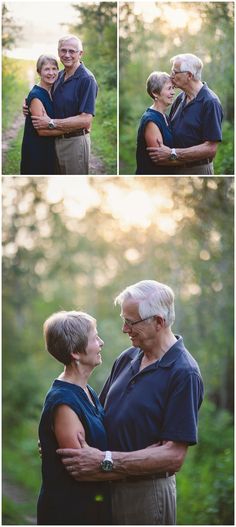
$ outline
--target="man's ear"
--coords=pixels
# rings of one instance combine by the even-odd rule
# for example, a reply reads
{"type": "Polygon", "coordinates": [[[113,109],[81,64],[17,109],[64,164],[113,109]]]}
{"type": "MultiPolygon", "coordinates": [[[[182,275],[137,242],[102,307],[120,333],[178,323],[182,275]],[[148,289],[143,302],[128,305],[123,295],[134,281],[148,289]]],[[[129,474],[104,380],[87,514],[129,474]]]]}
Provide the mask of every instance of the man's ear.
{"type": "Polygon", "coordinates": [[[158,330],[163,329],[161,328],[165,327],[165,319],[158,315],[156,315],[155,318],[156,322],[156,326],[158,330]]]}

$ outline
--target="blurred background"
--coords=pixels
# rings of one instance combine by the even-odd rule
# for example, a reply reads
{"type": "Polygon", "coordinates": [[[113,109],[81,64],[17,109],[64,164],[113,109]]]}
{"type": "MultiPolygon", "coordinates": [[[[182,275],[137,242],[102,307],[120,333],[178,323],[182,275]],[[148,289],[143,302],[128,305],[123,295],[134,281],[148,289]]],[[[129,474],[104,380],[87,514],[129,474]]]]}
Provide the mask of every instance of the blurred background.
{"type": "Polygon", "coordinates": [[[92,140],[92,152],[90,174],[117,174],[117,16],[117,2],[70,2],[50,0],[29,2],[11,1],[2,4],[2,48],[3,52],[2,67],[2,86],[3,174],[18,175],[19,172],[24,121],[22,110],[23,101],[34,84],[38,82],[38,77],[35,70],[36,61],[41,54],[48,53],[57,56],[57,47],[58,39],[67,33],[72,33],[80,37],[83,42],[84,50],[83,61],[86,67],[93,72],[97,80],[99,88],[96,106],[96,115],[94,119],[91,136],[92,140]]]}
{"type": "Polygon", "coordinates": [[[35,509],[40,482],[40,459],[37,448],[37,429],[45,393],[62,368],[44,349],[42,326],[45,319],[55,311],[77,309],[87,311],[97,319],[99,332],[105,343],[103,350],[103,364],[94,371],[89,383],[99,392],[117,355],[129,345],[129,340],[122,334],[119,309],[114,307],[113,299],[125,286],[145,278],[154,279],[172,286],[176,296],[176,320],[172,331],[183,335],[186,346],[199,363],[205,384],[205,399],[200,411],[199,444],[190,448],[185,463],[177,477],[178,503],[178,525],[234,525],[233,506],[233,371],[233,177],[186,177],[182,178],[128,177],[44,177],[4,177],[2,186],[3,208],[3,524],[35,524],[35,509]]]}
{"type": "Polygon", "coordinates": [[[136,139],[139,122],[143,113],[153,102],[146,92],[146,80],[149,74],[155,70],[170,72],[170,58],[180,53],[190,52],[200,57],[204,63],[203,74],[203,79],[213,91],[217,94],[221,101],[224,113],[223,130],[223,141],[219,147],[214,161],[215,173],[219,175],[234,174],[234,139],[233,135],[234,125],[234,2],[119,2],[120,20],[119,24],[120,30],[120,96],[119,100],[120,116],[120,174],[135,174],[136,166],[135,154],[136,150],[136,139]]]}

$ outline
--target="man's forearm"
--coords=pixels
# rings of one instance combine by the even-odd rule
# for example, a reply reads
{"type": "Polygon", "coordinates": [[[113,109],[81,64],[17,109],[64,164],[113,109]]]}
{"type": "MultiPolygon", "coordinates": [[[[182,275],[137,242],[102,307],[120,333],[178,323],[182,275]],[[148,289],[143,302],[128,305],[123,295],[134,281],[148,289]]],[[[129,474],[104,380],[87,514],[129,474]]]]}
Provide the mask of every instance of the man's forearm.
{"type": "Polygon", "coordinates": [[[197,145],[187,148],[176,148],[176,150],[177,158],[179,162],[192,162],[208,158],[212,159],[215,156],[217,148],[217,143],[205,142],[205,143],[197,145]]]}
{"type": "Polygon", "coordinates": [[[56,126],[56,129],[63,131],[64,133],[83,128],[89,129],[91,126],[92,119],[92,115],[84,113],[76,116],[70,117],[63,119],[53,119],[54,122],[56,126]]]}
{"type": "Polygon", "coordinates": [[[142,450],[130,452],[113,452],[114,468],[115,472],[124,474],[124,476],[133,475],[146,475],[161,472],[175,472],[180,469],[187,451],[187,445],[180,443],[176,443],[168,442],[161,446],[153,448],[149,448],[142,450]]]}

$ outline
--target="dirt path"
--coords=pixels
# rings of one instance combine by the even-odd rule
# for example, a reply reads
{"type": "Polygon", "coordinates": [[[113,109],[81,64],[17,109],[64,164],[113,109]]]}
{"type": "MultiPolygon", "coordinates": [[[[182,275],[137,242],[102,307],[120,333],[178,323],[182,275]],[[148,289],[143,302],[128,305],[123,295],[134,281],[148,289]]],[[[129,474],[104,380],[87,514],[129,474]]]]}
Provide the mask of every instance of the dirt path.
{"type": "MultiPolygon", "coordinates": [[[[27,491],[18,485],[9,481],[7,477],[3,474],[2,483],[2,494],[16,504],[21,505],[26,505],[30,502],[32,502],[32,498],[27,492],[27,491]]],[[[26,515],[25,520],[27,525],[36,525],[36,517],[34,517],[26,515]]]]}
{"type": "MultiPolygon", "coordinates": [[[[20,129],[24,124],[24,117],[21,112],[16,118],[14,122],[10,128],[2,134],[2,166],[4,167],[7,152],[10,146],[11,141],[15,139],[20,129]]],[[[97,157],[92,151],[90,161],[90,175],[103,175],[107,174],[106,168],[101,158],[97,157]]]]}

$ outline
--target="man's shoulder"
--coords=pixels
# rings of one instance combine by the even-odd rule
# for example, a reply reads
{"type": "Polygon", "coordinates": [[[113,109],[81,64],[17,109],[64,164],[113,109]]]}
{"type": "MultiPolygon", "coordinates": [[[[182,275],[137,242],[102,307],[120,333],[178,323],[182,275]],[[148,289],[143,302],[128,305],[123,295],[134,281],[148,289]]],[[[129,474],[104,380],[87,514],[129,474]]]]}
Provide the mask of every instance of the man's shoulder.
{"type": "Polygon", "coordinates": [[[214,91],[210,89],[206,83],[204,83],[202,88],[200,91],[200,96],[204,101],[205,102],[211,101],[216,103],[221,104],[220,101],[219,97],[217,95],[214,91]]]}
{"type": "Polygon", "coordinates": [[[140,348],[132,347],[128,347],[130,348],[127,348],[123,351],[121,353],[117,358],[117,361],[122,361],[127,362],[132,360],[139,354],[140,350],[140,348]]]}
{"type": "Polygon", "coordinates": [[[160,364],[163,368],[172,366],[172,372],[183,372],[185,376],[186,372],[200,374],[200,370],[197,362],[185,346],[182,336],[176,335],[177,341],[173,346],[164,356],[160,364]]]}
{"type": "Polygon", "coordinates": [[[85,66],[83,62],[81,62],[74,75],[75,78],[79,78],[90,79],[94,80],[96,82],[95,76],[94,75],[91,70],[90,70],[85,66]]]}
{"type": "Polygon", "coordinates": [[[176,368],[191,373],[195,373],[200,376],[200,371],[199,366],[196,360],[193,356],[184,345],[183,340],[181,343],[180,341],[178,348],[180,352],[179,354],[178,361],[176,361],[176,368]]]}

